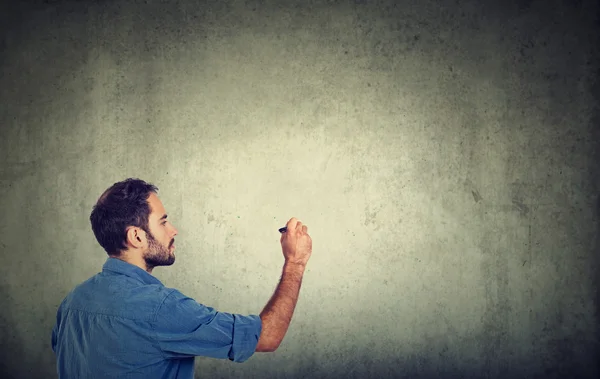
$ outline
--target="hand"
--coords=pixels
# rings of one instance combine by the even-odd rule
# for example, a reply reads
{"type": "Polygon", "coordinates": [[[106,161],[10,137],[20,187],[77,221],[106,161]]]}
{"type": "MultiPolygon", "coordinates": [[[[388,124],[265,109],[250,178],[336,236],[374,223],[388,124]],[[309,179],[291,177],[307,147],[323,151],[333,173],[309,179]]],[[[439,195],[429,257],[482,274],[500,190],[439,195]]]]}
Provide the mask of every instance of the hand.
{"type": "Polygon", "coordinates": [[[280,240],[282,246],[283,254],[287,263],[298,264],[305,267],[312,253],[312,240],[307,232],[308,228],[295,218],[293,216],[286,225],[287,231],[282,234],[280,240]]]}

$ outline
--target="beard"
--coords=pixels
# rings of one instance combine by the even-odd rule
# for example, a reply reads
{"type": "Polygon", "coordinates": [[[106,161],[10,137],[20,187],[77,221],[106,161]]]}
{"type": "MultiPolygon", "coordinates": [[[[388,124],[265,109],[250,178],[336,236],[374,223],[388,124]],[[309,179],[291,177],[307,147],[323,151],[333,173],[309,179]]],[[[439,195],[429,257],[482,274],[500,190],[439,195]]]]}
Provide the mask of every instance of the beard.
{"type": "Polygon", "coordinates": [[[169,250],[173,243],[166,248],[154,238],[152,234],[148,232],[148,237],[149,245],[148,250],[144,253],[143,258],[145,260],[146,266],[150,269],[159,266],[168,266],[172,265],[175,261],[175,255],[169,250]]]}

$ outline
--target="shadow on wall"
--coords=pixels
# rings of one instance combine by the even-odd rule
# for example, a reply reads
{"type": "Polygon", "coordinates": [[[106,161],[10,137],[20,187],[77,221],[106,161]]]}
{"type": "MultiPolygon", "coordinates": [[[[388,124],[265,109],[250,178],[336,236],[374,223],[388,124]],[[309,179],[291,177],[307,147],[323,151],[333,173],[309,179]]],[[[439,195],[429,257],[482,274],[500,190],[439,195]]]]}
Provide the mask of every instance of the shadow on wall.
{"type": "Polygon", "coordinates": [[[442,378],[447,379],[470,378],[499,378],[522,379],[545,378],[549,379],[580,378],[595,378],[596,369],[586,365],[578,365],[576,360],[559,358],[561,351],[550,352],[545,356],[539,356],[528,358],[511,357],[510,362],[506,361],[511,352],[504,350],[497,353],[504,355],[504,359],[486,358],[482,356],[480,361],[449,359],[440,364],[440,359],[435,362],[430,356],[442,354],[431,350],[420,356],[378,358],[375,364],[373,356],[358,358],[351,363],[335,364],[325,365],[318,367],[307,365],[290,374],[267,368],[261,373],[262,377],[313,378],[412,378],[425,379],[442,378]]]}
{"type": "Polygon", "coordinates": [[[20,322],[14,318],[16,305],[16,301],[11,295],[10,289],[5,282],[0,281],[0,299],[2,299],[2,308],[0,311],[0,340],[2,344],[0,351],[0,373],[3,378],[13,378],[22,377],[24,371],[29,371],[33,369],[30,365],[28,369],[23,367],[27,362],[23,362],[23,357],[29,356],[24,344],[17,332],[16,326],[20,322]]]}
{"type": "MultiPolygon", "coordinates": [[[[595,105],[595,111],[592,116],[590,123],[592,129],[590,134],[593,141],[591,163],[588,168],[589,179],[593,186],[596,197],[594,221],[595,219],[596,233],[594,237],[592,252],[594,258],[591,263],[595,266],[592,288],[595,292],[595,313],[596,335],[593,336],[596,342],[595,350],[596,356],[600,356],[600,315],[600,104],[600,65],[597,63],[595,69],[595,80],[592,86],[591,90],[595,105]]],[[[600,8],[597,9],[596,26],[600,27],[600,8]]],[[[600,359],[594,360],[596,367],[596,372],[600,373],[600,359]]],[[[600,50],[596,49],[595,58],[595,62],[600,62],[600,50]]]]}
{"type": "MultiPolygon", "coordinates": [[[[594,351],[597,358],[600,354],[600,328],[598,327],[600,324],[600,167],[595,168],[595,177],[592,182],[596,183],[597,190],[595,222],[596,222],[596,232],[592,254],[594,254],[595,259],[593,261],[595,275],[593,279],[593,291],[594,289],[596,294],[595,303],[595,313],[594,315],[596,327],[596,335],[593,337],[596,342],[594,351]]],[[[600,145],[600,140],[596,137],[595,162],[600,166],[600,152],[598,148],[600,145]]],[[[600,359],[594,359],[596,372],[600,374],[600,359]]],[[[600,113],[596,118],[600,122],[600,113]]],[[[600,101],[600,95],[596,98],[600,101]]],[[[600,128],[600,124],[597,124],[599,130],[600,128]]],[[[596,133],[600,138],[600,133],[596,133]]]]}

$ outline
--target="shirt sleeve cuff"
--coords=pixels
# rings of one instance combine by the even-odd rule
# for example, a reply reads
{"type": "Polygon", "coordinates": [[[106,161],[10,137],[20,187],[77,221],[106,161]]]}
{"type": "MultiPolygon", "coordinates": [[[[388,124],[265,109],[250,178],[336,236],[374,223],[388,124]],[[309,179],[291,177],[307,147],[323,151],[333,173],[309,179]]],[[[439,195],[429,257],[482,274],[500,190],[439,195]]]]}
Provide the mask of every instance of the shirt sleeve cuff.
{"type": "Polygon", "coordinates": [[[229,359],[234,362],[241,363],[247,360],[254,354],[262,328],[262,321],[258,315],[252,315],[244,316],[236,314],[233,314],[234,319],[233,336],[233,341],[231,350],[229,354],[229,359]]]}

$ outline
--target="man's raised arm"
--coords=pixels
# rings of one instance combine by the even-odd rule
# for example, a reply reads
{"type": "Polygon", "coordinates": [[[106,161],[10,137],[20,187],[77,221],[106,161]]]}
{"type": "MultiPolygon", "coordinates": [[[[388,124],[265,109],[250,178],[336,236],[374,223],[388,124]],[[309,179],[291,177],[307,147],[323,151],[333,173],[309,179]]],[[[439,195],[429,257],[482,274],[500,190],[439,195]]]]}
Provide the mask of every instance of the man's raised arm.
{"type": "Polygon", "coordinates": [[[281,243],[285,261],[281,278],[275,292],[260,314],[262,322],[262,329],[255,352],[273,352],[279,347],[288,329],[298,299],[305,267],[312,253],[312,241],[307,232],[307,227],[292,217],[287,224],[287,231],[283,232],[281,238],[281,243]]]}

